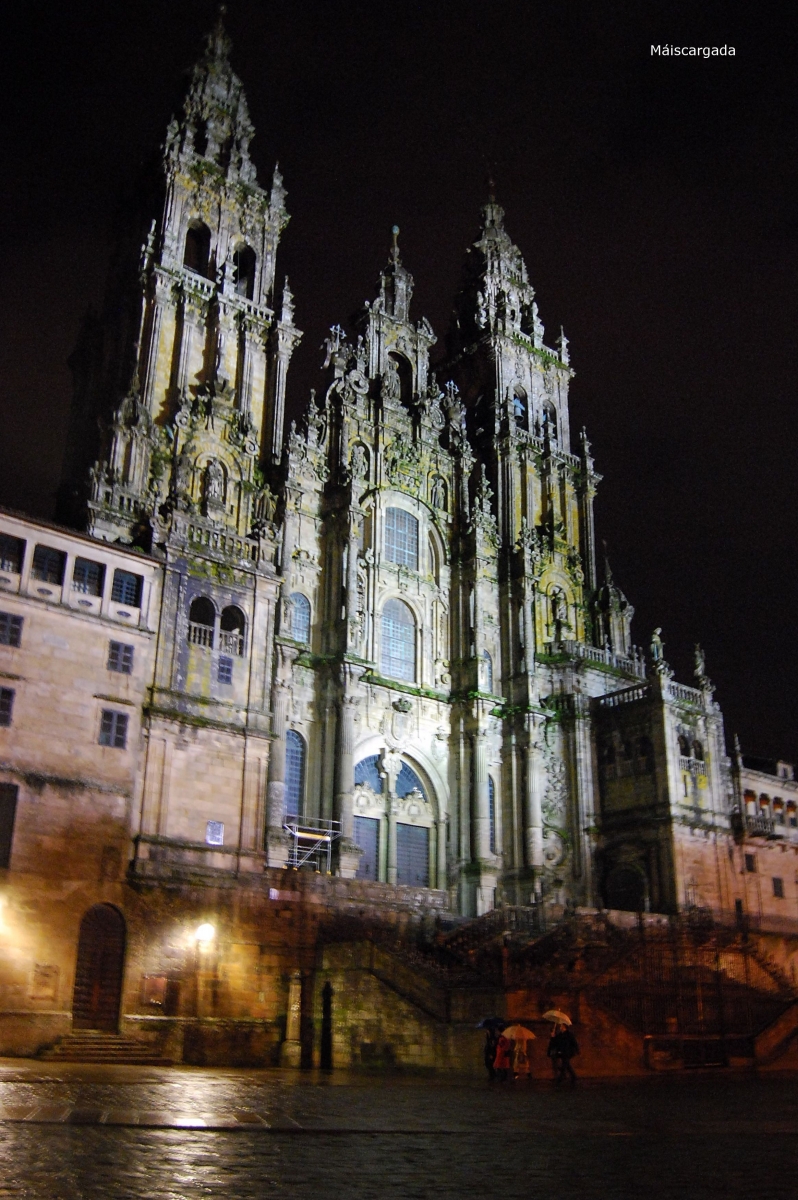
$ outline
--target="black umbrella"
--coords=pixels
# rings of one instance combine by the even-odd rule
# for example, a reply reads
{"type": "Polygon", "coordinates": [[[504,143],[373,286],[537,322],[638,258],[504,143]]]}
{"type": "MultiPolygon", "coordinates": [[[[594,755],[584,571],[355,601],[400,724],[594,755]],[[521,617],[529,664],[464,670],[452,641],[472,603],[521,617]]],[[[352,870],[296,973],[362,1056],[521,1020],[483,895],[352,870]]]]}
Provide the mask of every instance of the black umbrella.
{"type": "Polygon", "coordinates": [[[507,1023],[506,1019],[494,1016],[483,1019],[476,1027],[480,1029],[495,1029],[500,1030],[504,1028],[507,1023]]]}

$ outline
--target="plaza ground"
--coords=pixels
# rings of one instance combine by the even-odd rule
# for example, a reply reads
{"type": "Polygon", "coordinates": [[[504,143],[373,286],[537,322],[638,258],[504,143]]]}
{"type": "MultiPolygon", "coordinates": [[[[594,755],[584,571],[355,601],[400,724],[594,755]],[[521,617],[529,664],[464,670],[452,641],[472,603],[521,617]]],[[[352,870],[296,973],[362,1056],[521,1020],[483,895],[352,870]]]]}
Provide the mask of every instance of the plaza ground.
{"type": "Polygon", "coordinates": [[[581,1081],[575,1090],[556,1090],[546,1076],[527,1087],[492,1085],[471,1079],[223,1069],[157,1068],[59,1064],[57,1070],[29,1060],[0,1060],[0,1196],[28,1200],[193,1200],[200,1197],[302,1199],[323,1196],[386,1200],[552,1197],[558,1200],[631,1197],[749,1197],[793,1200],[798,1162],[798,1079],[792,1076],[734,1075],[707,1072],[619,1081],[581,1081]]]}

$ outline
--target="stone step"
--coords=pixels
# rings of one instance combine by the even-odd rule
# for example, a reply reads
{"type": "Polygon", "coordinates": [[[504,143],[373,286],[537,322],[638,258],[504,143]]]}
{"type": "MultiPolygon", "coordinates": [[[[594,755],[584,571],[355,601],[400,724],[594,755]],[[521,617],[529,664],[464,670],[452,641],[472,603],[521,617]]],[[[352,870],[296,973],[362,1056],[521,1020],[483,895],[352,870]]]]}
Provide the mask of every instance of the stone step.
{"type": "Polygon", "coordinates": [[[41,1053],[38,1058],[47,1061],[106,1063],[140,1065],[171,1065],[171,1060],[163,1057],[157,1046],[134,1037],[93,1031],[81,1031],[67,1035],[54,1045],[41,1053]]]}

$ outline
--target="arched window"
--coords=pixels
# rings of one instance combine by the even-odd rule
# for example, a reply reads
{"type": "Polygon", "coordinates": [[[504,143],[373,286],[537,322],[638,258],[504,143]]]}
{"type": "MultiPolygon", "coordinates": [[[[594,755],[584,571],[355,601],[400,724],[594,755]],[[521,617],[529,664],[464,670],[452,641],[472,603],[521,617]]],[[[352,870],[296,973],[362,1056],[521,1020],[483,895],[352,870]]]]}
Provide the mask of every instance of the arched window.
{"type": "Polygon", "coordinates": [[[191,604],[189,612],[189,619],[188,642],[211,649],[214,644],[214,631],[216,612],[213,604],[209,598],[202,596],[194,599],[191,604]]]}
{"type": "Polygon", "coordinates": [[[294,640],[307,644],[310,639],[310,622],[311,612],[309,600],[302,593],[294,593],[290,596],[291,610],[291,636],[294,640]]]}
{"type": "Polygon", "coordinates": [[[547,401],[543,406],[542,415],[542,431],[544,438],[547,434],[550,440],[556,441],[557,437],[557,416],[555,406],[547,401]]]}
{"type": "Polygon", "coordinates": [[[377,794],[381,794],[383,789],[383,780],[379,770],[379,760],[376,754],[363,759],[354,768],[354,784],[367,784],[377,794]]]}
{"type": "Polygon", "coordinates": [[[385,516],[385,556],[388,561],[418,569],[418,520],[403,509],[395,508],[387,508],[385,516]]]}
{"type": "Polygon", "coordinates": [[[483,653],[484,675],[485,690],[490,694],[494,694],[494,685],[493,664],[492,657],[486,649],[483,653]]]}
{"type": "Polygon", "coordinates": [[[304,799],[306,755],[306,745],[300,734],[293,730],[287,730],[286,735],[285,805],[286,813],[292,815],[301,815],[303,811],[304,799]]]}
{"type": "Polygon", "coordinates": [[[403,762],[396,781],[396,795],[401,798],[405,796],[410,792],[416,790],[420,792],[426,798],[426,793],[420,778],[414,770],[405,762],[403,762]]]}
{"type": "Polygon", "coordinates": [[[679,751],[681,756],[687,758],[691,757],[691,746],[687,737],[683,735],[679,735],[679,751]]]}
{"type": "Polygon", "coordinates": [[[693,757],[698,761],[704,761],[704,752],[702,743],[696,739],[693,744],[693,757]]]}
{"type": "Polygon", "coordinates": [[[226,653],[238,656],[243,656],[245,643],[245,618],[243,612],[236,606],[228,606],[223,609],[220,622],[220,649],[226,653]]]}
{"type": "Polygon", "coordinates": [[[386,603],[382,613],[381,632],[381,671],[385,677],[412,682],[415,678],[415,622],[409,607],[401,601],[393,599],[386,603]]]}
{"type": "Polygon", "coordinates": [[[527,421],[527,407],[525,399],[522,395],[514,394],[512,402],[512,410],[516,426],[525,430],[528,428],[527,421]]]}
{"type": "Polygon", "coordinates": [[[489,821],[489,849],[491,853],[496,854],[496,817],[495,786],[492,777],[488,776],[489,821]]]}
{"type": "Polygon", "coordinates": [[[195,220],[190,226],[187,232],[184,253],[183,265],[190,270],[204,277],[208,276],[210,252],[210,231],[204,223],[195,220]]]}
{"type": "Polygon", "coordinates": [[[242,245],[234,252],[235,280],[235,293],[252,301],[254,294],[256,259],[254,251],[248,245],[242,245]]]}

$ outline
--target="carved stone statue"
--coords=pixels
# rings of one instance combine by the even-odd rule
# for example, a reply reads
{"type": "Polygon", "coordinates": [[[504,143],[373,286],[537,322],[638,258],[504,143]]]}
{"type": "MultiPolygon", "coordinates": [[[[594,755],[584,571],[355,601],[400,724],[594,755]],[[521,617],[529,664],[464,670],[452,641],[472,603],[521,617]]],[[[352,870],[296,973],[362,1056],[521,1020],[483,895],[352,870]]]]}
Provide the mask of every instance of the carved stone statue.
{"type": "Polygon", "coordinates": [[[664,658],[664,645],[661,636],[662,631],[661,627],[657,627],[652,634],[651,649],[652,660],[656,663],[662,662],[664,658]]]}
{"type": "Polygon", "coordinates": [[[211,503],[224,503],[224,472],[222,466],[216,459],[211,459],[207,465],[205,471],[205,499],[211,503]]]}

